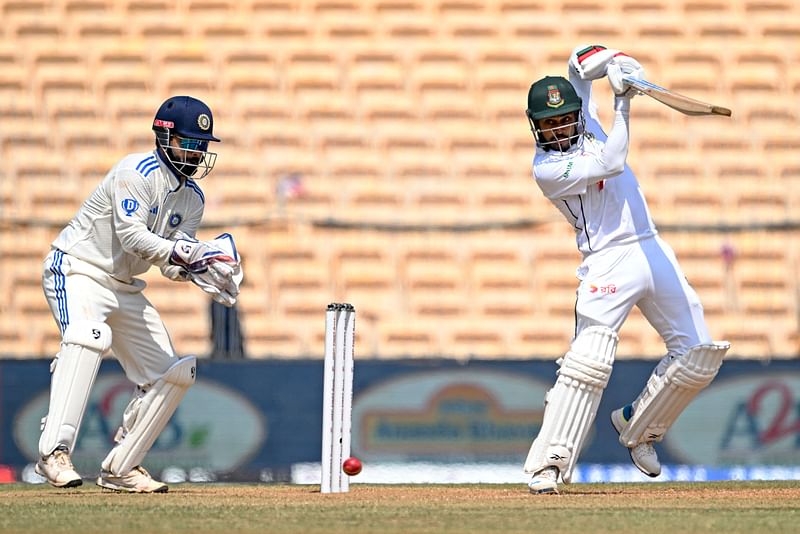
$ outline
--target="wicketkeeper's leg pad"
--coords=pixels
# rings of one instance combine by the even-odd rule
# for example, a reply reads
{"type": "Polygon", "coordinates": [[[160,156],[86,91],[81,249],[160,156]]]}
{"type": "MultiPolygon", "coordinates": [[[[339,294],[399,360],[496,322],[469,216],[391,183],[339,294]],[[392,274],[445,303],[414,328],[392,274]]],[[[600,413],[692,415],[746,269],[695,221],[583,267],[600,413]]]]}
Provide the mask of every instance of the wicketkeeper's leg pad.
{"type": "Polygon", "coordinates": [[[684,354],[675,358],[663,372],[654,371],[643,391],[633,405],[634,410],[632,416],[619,437],[620,443],[629,448],[645,442],[661,441],[667,431],[700,390],[708,386],[717,374],[730,344],[726,342],[713,342],[715,343],[697,345],[691,348],[684,354]]]}
{"type": "Polygon", "coordinates": [[[545,410],[541,429],[531,447],[524,466],[525,473],[533,474],[548,466],[558,467],[563,482],[569,483],[575,463],[593,422],[604,390],[611,375],[618,339],[617,334],[610,328],[603,326],[592,326],[583,330],[573,342],[571,347],[561,362],[556,383],[548,392],[545,399],[545,410]]]}
{"type": "Polygon", "coordinates": [[[64,332],[59,353],[50,365],[52,374],[48,415],[42,420],[43,425],[39,443],[39,454],[44,458],[49,455],[60,445],[66,446],[70,451],[74,450],[78,432],[99,367],[103,355],[111,346],[112,332],[106,324],[98,321],[77,321],[70,324],[64,332]]]}
{"type": "Polygon", "coordinates": [[[196,372],[196,357],[190,356],[178,360],[157,380],[149,388],[139,388],[123,414],[123,424],[118,431],[116,437],[117,444],[102,462],[102,469],[115,475],[120,476],[127,474],[133,468],[140,465],[144,457],[162,431],[177,408],[189,387],[195,382],[196,372]]]}

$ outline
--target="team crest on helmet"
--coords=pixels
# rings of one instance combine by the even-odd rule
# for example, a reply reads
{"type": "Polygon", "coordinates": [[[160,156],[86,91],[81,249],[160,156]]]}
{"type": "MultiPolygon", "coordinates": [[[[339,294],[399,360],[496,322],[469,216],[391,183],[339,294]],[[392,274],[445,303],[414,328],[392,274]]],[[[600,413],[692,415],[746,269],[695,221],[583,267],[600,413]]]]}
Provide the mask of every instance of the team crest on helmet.
{"type": "Polygon", "coordinates": [[[555,85],[549,85],[547,88],[548,100],[546,106],[553,108],[558,108],[562,106],[565,102],[560,93],[559,88],[555,85]]]}
{"type": "Polygon", "coordinates": [[[197,121],[198,125],[202,130],[206,131],[209,129],[210,125],[210,119],[208,115],[203,113],[198,116],[197,121]]]}

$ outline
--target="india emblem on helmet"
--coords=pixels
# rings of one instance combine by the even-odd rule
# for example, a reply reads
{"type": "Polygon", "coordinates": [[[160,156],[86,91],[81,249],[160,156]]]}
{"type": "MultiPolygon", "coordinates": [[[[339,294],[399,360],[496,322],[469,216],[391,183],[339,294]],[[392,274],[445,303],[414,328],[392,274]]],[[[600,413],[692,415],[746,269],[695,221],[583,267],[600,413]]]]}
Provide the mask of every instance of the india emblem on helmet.
{"type": "Polygon", "coordinates": [[[204,131],[208,130],[211,122],[209,116],[205,114],[200,114],[197,119],[198,126],[204,131]]]}

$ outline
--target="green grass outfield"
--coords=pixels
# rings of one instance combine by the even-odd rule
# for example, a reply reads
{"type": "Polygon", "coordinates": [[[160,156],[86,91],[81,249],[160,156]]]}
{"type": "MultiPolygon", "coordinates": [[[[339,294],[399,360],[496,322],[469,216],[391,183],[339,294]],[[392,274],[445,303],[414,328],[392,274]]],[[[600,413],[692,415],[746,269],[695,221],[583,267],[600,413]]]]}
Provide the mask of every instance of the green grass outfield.
{"type": "Polygon", "coordinates": [[[101,533],[271,533],[334,534],[374,532],[387,533],[523,533],[528,534],[657,533],[771,533],[800,532],[800,482],[744,482],[616,484],[576,484],[565,488],[560,495],[532,496],[523,485],[379,485],[353,484],[349,494],[320,495],[317,486],[257,484],[173,484],[168,494],[132,495],[102,491],[88,481],[80,488],[60,490],[43,485],[12,484],[0,485],[0,533],[61,533],[78,534],[101,533]]]}

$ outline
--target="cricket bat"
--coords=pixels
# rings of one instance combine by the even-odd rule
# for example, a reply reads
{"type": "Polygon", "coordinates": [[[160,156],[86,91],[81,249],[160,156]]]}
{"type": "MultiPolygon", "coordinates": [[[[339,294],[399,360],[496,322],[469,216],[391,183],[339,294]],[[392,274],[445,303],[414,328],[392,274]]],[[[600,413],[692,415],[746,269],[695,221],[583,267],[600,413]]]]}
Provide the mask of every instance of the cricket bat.
{"type": "Polygon", "coordinates": [[[643,79],[637,79],[630,77],[626,77],[622,79],[632,87],[644,94],[670,107],[687,115],[713,115],[731,116],[732,112],[730,109],[697,100],[659,86],[643,79]]]}

